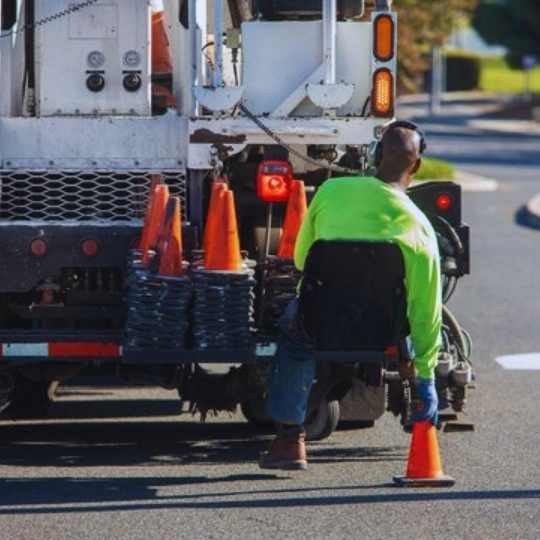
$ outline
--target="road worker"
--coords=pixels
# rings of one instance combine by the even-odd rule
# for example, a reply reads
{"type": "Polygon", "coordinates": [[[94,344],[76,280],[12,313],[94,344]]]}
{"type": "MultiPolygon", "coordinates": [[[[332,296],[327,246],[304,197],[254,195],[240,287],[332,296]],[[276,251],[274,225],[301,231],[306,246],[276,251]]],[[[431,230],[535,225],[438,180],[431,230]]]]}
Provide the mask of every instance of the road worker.
{"type": "MultiPolygon", "coordinates": [[[[338,178],[329,180],[320,187],[309,208],[307,216],[300,230],[295,249],[295,264],[299,270],[303,269],[310,247],[318,240],[354,240],[393,241],[398,244],[403,254],[407,295],[407,307],[416,376],[416,389],[423,406],[414,413],[413,420],[437,422],[438,400],[434,382],[434,370],[437,363],[440,341],[442,314],[442,302],[439,255],[436,235],[427,218],[407,196],[406,191],[421,164],[421,156],[426,146],[423,134],[414,124],[406,122],[394,122],[385,131],[375,154],[376,176],[363,178],[338,178]]],[[[280,323],[281,335],[271,374],[267,404],[267,414],[276,422],[278,432],[268,451],[261,456],[259,464],[264,469],[304,470],[307,466],[304,424],[310,391],[316,374],[316,367],[308,336],[297,317],[297,299],[289,305],[280,323]]]]}

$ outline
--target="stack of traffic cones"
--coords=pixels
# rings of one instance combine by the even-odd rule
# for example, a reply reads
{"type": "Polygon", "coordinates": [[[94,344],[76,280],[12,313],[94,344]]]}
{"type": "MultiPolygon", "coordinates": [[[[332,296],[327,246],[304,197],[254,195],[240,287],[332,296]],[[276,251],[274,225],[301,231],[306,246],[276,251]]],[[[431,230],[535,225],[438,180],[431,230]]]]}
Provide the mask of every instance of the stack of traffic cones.
{"type": "Polygon", "coordinates": [[[394,477],[394,482],[400,486],[411,487],[445,487],[454,485],[455,481],[452,477],[444,474],[442,470],[439,448],[435,426],[429,421],[416,422],[413,427],[412,439],[409,454],[406,475],[394,477]]]}
{"type": "Polygon", "coordinates": [[[195,294],[193,334],[196,348],[211,350],[249,349],[252,345],[252,333],[254,294],[254,273],[246,262],[242,260],[241,254],[234,198],[234,194],[223,181],[218,180],[213,184],[205,231],[203,240],[204,260],[202,267],[195,269],[193,275],[195,294]]]}
{"type": "Polygon", "coordinates": [[[133,267],[128,278],[128,314],[126,326],[126,349],[131,350],[181,350],[186,348],[186,337],[188,326],[188,310],[192,296],[192,282],[185,276],[186,266],[182,259],[181,212],[180,198],[170,197],[166,186],[159,183],[153,187],[145,219],[145,225],[140,243],[141,263],[133,267]]]}
{"type": "Polygon", "coordinates": [[[170,197],[167,206],[164,218],[159,235],[157,245],[157,251],[159,266],[158,275],[168,277],[181,277],[184,273],[182,241],[181,214],[181,206],[179,197],[170,197]]]}
{"type": "Polygon", "coordinates": [[[278,322],[287,306],[296,295],[296,291],[300,275],[293,262],[295,245],[300,228],[307,214],[307,201],[304,183],[299,180],[293,180],[289,199],[287,205],[285,218],[277,252],[277,257],[267,257],[262,266],[263,291],[257,318],[260,329],[265,337],[269,340],[275,339],[278,332],[278,322]]]}
{"type": "Polygon", "coordinates": [[[168,186],[161,184],[157,184],[151,193],[150,200],[145,218],[145,223],[139,247],[142,253],[142,263],[144,267],[148,267],[155,254],[163,221],[164,221],[165,213],[169,197],[169,191],[168,186]]]}

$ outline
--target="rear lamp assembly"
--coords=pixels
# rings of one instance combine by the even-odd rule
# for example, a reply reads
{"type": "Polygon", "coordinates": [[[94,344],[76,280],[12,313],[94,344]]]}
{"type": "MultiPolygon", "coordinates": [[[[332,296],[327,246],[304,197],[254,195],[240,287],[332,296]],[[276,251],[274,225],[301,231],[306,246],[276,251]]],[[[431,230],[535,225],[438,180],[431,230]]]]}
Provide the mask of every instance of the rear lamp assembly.
{"type": "Polygon", "coordinates": [[[389,117],[393,116],[394,110],[394,77],[391,71],[386,68],[380,68],[374,74],[373,79],[372,102],[372,113],[378,117],[389,117]]]}
{"type": "Polygon", "coordinates": [[[380,15],[375,19],[374,26],[374,54],[377,60],[384,62],[388,62],[394,57],[395,51],[394,42],[395,26],[394,21],[390,15],[380,15]]]}
{"type": "Polygon", "coordinates": [[[259,165],[257,177],[257,194],[258,198],[266,202],[284,202],[289,199],[293,173],[291,164],[287,161],[264,161],[259,165]]]}

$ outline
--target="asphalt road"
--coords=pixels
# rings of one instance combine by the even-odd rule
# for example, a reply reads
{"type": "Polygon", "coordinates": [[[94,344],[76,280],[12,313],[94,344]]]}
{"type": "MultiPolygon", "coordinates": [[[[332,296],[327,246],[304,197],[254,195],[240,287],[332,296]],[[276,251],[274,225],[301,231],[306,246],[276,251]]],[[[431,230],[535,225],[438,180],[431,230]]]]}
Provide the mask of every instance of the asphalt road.
{"type": "Polygon", "coordinates": [[[476,423],[476,433],[441,433],[440,440],[445,469],[458,480],[454,488],[402,490],[391,485],[392,476],[403,472],[409,439],[391,416],[385,417],[372,429],[336,432],[329,441],[309,445],[310,468],[306,473],[270,474],[259,470],[254,461],[269,437],[255,432],[238,416],[212,419],[204,426],[185,415],[178,418],[175,394],[149,389],[67,388],[53,408],[53,419],[46,422],[0,423],[0,539],[66,539],[133,540],[155,538],[354,538],[385,539],[402,538],[540,539],[540,371],[521,372],[502,369],[494,360],[499,355],[540,351],[539,304],[540,232],[518,225],[519,208],[540,188],[540,137],[520,133],[512,136],[469,128],[467,122],[480,108],[458,103],[447,106],[443,118],[424,118],[421,104],[412,104],[401,110],[404,115],[417,117],[426,127],[431,155],[448,158],[467,170],[501,180],[498,192],[464,194],[464,214],[473,231],[473,274],[463,280],[450,307],[474,337],[478,387],[469,404],[469,418],[476,423]]]}

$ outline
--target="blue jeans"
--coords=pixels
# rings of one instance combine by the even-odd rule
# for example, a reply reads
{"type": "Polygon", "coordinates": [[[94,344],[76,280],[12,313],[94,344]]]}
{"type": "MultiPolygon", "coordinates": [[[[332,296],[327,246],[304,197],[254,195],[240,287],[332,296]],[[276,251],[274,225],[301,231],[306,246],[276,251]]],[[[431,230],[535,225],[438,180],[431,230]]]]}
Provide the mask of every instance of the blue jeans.
{"type": "Polygon", "coordinates": [[[309,338],[297,319],[298,300],[294,299],[288,306],[279,323],[280,335],[277,352],[274,358],[267,396],[266,409],[267,413],[276,423],[302,425],[305,420],[310,392],[315,378],[316,368],[312,346],[309,338]]]}

